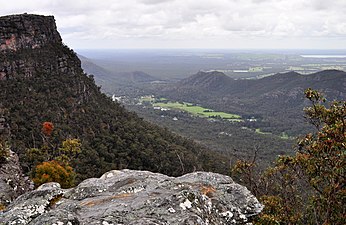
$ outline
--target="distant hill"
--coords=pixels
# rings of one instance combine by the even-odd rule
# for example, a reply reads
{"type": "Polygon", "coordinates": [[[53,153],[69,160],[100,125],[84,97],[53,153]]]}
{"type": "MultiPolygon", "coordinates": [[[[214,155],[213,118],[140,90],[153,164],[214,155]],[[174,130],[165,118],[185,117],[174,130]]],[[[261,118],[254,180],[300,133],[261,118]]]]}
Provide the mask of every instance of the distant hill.
{"type": "MultiPolygon", "coordinates": [[[[227,173],[226,159],[215,152],[211,153],[206,149],[189,140],[183,138],[155,125],[144,121],[135,114],[127,111],[119,104],[106,97],[95,84],[92,76],[87,76],[81,68],[81,63],[76,54],[62,43],[60,35],[56,30],[54,18],[27,14],[19,15],[0,17],[0,40],[6,40],[1,44],[0,67],[0,111],[11,129],[11,138],[10,142],[13,150],[19,154],[22,166],[27,173],[34,165],[26,154],[28,148],[36,148],[47,142],[41,131],[42,123],[48,121],[54,123],[54,129],[49,140],[49,145],[54,146],[58,152],[59,143],[68,138],[79,138],[82,143],[82,151],[73,164],[77,171],[79,179],[98,176],[109,170],[127,168],[153,171],[171,175],[177,175],[196,170],[204,170],[227,173]]],[[[85,66],[102,75],[98,79],[108,82],[108,72],[90,63],[85,66]]],[[[130,80],[149,80],[148,75],[136,72],[130,76],[130,80]]]]}
{"type": "Polygon", "coordinates": [[[133,71],[135,72],[125,73],[124,75],[128,80],[133,82],[136,83],[146,83],[155,81],[159,81],[160,79],[154,77],[144,72],[140,71],[133,71]]]}
{"type": "MultiPolygon", "coordinates": [[[[80,58],[82,69],[88,74],[96,75],[95,77],[94,75],[95,82],[102,86],[103,85],[107,84],[107,83],[111,77],[112,72],[109,71],[99,66],[93,62],[89,59],[81,55],[78,55],[79,60],[80,58]]],[[[116,79],[115,79],[111,81],[116,83],[116,79]]]]}
{"type": "MultiPolygon", "coordinates": [[[[288,131],[293,135],[297,135],[307,129],[307,125],[304,121],[302,109],[306,106],[308,102],[304,97],[304,89],[311,88],[318,90],[323,93],[328,100],[341,100],[346,98],[346,74],[344,71],[332,70],[325,70],[314,74],[304,75],[294,72],[278,74],[260,79],[246,80],[234,80],[219,72],[200,72],[192,76],[174,84],[162,87],[155,93],[173,100],[192,102],[206,106],[217,110],[240,114],[244,116],[252,116],[261,118],[268,123],[268,127],[276,127],[278,133],[288,131]]],[[[153,92],[159,88],[154,88],[153,92]]]]}
{"type": "Polygon", "coordinates": [[[138,87],[144,84],[156,81],[161,81],[160,79],[141,71],[123,72],[118,72],[110,71],[100,66],[92,60],[88,58],[81,55],[77,55],[81,61],[81,65],[83,69],[86,73],[94,76],[96,84],[102,87],[103,91],[108,92],[112,92],[112,90],[122,88],[125,86],[128,87],[138,87]]]}
{"type": "Polygon", "coordinates": [[[215,71],[211,72],[200,72],[178,82],[169,88],[173,89],[171,90],[185,88],[191,90],[191,92],[201,90],[208,90],[215,91],[216,94],[223,95],[233,94],[240,97],[261,96],[270,96],[270,92],[276,92],[280,90],[288,97],[292,97],[292,93],[285,93],[300,88],[304,89],[311,87],[319,89],[333,98],[340,98],[344,97],[345,89],[346,72],[335,70],[326,70],[314,74],[304,75],[295,72],[281,73],[260,79],[244,80],[234,80],[223,73],[215,71]]]}
{"type": "Polygon", "coordinates": [[[230,86],[234,81],[234,80],[223,73],[215,71],[211,72],[203,72],[201,71],[196,74],[189,77],[178,82],[176,86],[182,87],[186,86],[190,88],[198,88],[208,90],[217,91],[224,90],[225,88],[230,86]]]}

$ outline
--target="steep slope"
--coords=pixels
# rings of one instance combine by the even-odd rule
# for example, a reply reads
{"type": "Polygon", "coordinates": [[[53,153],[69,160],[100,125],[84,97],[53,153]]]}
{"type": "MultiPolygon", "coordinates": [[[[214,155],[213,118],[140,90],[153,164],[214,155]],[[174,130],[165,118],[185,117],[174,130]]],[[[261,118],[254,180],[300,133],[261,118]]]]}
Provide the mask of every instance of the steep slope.
{"type": "Polygon", "coordinates": [[[23,167],[28,172],[35,164],[26,153],[28,148],[38,148],[44,141],[58,151],[59,144],[66,138],[79,138],[82,143],[82,151],[73,164],[77,171],[80,179],[93,176],[98,176],[111,169],[120,169],[125,168],[147,170],[172,175],[178,175],[195,170],[211,170],[219,172],[227,172],[226,166],[221,157],[216,153],[211,153],[191,141],[182,138],[166,130],[145,122],[136,115],[127,111],[117,103],[113,102],[101,93],[91,77],[84,74],[80,61],[74,52],[62,44],[60,35],[56,30],[54,18],[42,16],[24,14],[0,17],[0,40],[1,44],[0,67],[1,71],[0,82],[0,107],[5,113],[4,117],[11,127],[11,142],[12,148],[19,156],[23,167]],[[41,130],[44,121],[52,122],[55,126],[51,136],[45,138],[41,130]]]}
{"type": "Polygon", "coordinates": [[[95,77],[94,78],[96,83],[101,86],[105,85],[111,81],[114,85],[115,85],[120,82],[115,79],[110,80],[111,74],[113,74],[109,71],[97,65],[87,58],[83,56],[79,55],[78,54],[78,58],[79,58],[81,62],[81,66],[86,73],[89,74],[95,75],[95,77]]]}

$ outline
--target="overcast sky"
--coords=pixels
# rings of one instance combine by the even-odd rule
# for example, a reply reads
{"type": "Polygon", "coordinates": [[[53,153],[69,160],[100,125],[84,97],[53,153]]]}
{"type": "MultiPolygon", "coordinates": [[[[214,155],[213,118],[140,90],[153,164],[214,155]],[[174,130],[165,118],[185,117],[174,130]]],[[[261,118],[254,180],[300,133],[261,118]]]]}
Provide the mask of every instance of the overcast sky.
{"type": "Polygon", "coordinates": [[[29,0],[0,0],[0,14],[3,15],[25,13],[23,12],[47,15],[54,15],[57,23],[58,29],[65,43],[74,49],[89,48],[219,48],[244,49],[346,49],[346,0],[207,0],[29,0]]]}

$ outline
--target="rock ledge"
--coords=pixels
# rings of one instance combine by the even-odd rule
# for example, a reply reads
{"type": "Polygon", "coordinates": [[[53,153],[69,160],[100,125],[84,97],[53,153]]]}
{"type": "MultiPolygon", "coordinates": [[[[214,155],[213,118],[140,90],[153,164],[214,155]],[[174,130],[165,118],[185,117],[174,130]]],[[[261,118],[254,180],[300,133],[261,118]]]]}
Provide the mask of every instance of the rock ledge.
{"type": "Polygon", "coordinates": [[[253,195],[244,187],[234,182],[230,177],[214,173],[204,172],[196,172],[175,178],[160,174],[144,171],[122,170],[113,170],[98,178],[93,178],[85,180],[76,187],[69,189],[61,189],[59,184],[55,183],[44,184],[37,189],[21,196],[12,203],[5,212],[0,213],[0,224],[28,224],[32,225],[47,224],[63,225],[90,224],[112,225],[119,224],[199,224],[203,225],[210,224],[250,224],[250,218],[260,212],[263,207],[253,195]]]}

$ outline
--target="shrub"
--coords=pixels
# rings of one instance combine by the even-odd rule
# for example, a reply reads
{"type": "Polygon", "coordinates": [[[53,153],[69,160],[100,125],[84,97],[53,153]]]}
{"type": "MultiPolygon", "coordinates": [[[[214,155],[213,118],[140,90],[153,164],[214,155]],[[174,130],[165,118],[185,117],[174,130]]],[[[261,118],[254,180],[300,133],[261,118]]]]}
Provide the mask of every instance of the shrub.
{"type": "Polygon", "coordinates": [[[53,160],[52,161],[44,162],[36,166],[34,173],[33,179],[32,179],[36,186],[39,186],[44,183],[51,182],[58,182],[61,186],[63,188],[68,188],[74,186],[75,178],[75,173],[72,168],[72,167],[67,164],[68,163],[63,163],[53,160]]]}
{"type": "Polygon", "coordinates": [[[6,161],[6,160],[10,155],[10,150],[7,144],[8,143],[1,142],[0,140],[0,163],[6,161]]]}

